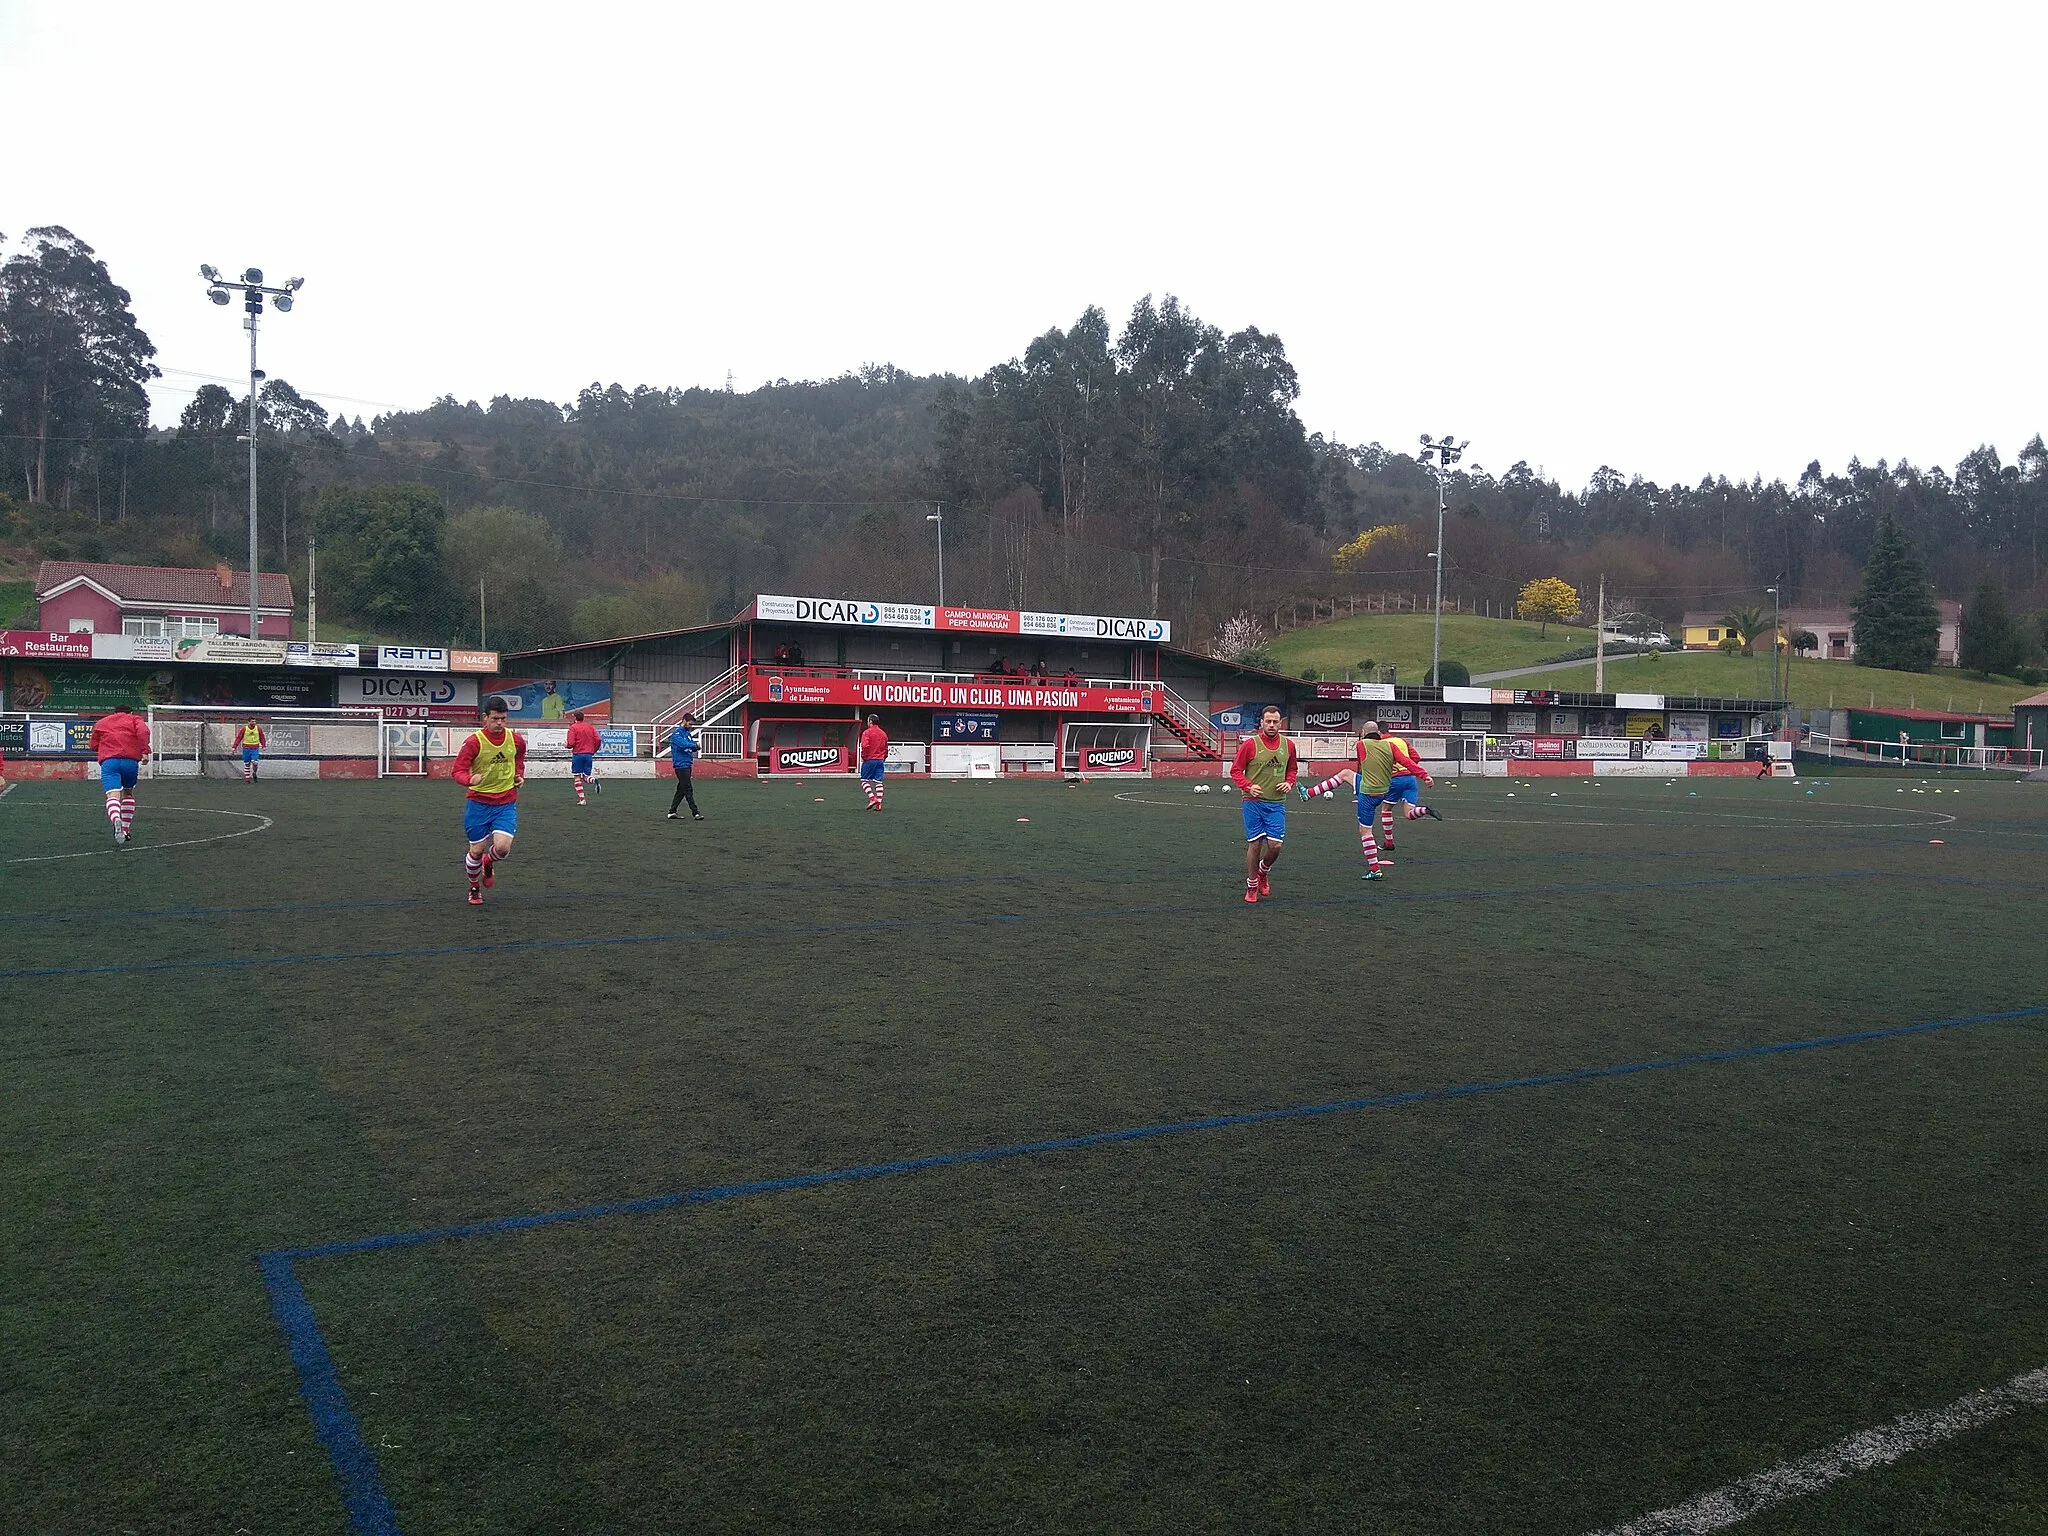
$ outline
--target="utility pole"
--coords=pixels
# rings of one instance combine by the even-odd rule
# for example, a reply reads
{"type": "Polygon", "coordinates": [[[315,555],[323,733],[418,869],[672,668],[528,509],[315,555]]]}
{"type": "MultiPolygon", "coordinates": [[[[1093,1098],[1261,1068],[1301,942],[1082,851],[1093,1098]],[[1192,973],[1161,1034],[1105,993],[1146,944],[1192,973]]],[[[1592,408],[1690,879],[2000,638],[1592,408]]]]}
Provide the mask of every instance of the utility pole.
{"type": "Polygon", "coordinates": [[[927,515],[926,520],[937,524],[937,557],[938,603],[942,608],[945,602],[944,593],[943,540],[943,504],[936,506],[933,513],[927,515]]]}
{"type": "Polygon", "coordinates": [[[1780,641],[1782,637],[1781,600],[1779,585],[1774,584],[1768,590],[1774,601],[1774,614],[1772,639],[1773,681],[1773,699],[1782,698],[1780,675],[1780,641]]]}
{"type": "Polygon", "coordinates": [[[479,649],[488,649],[486,613],[486,601],[485,578],[480,576],[479,581],[479,649]]]}
{"type": "Polygon", "coordinates": [[[263,270],[252,267],[245,270],[240,280],[223,279],[214,266],[202,264],[199,275],[208,283],[208,297],[219,306],[230,303],[229,290],[243,292],[245,313],[244,327],[249,337],[248,444],[249,448],[249,637],[252,642],[260,637],[259,566],[258,430],[258,385],[265,376],[258,366],[258,328],[266,294],[273,296],[278,312],[289,312],[294,304],[293,296],[303,286],[304,278],[291,278],[282,288],[265,286],[263,270]]]}
{"type": "Polygon", "coordinates": [[[1596,613],[1596,664],[1595,693],[1605,693],[1604,681],[1605,583],[1604,572],[1600,574],[1596,613]]]}
{"type": "Polygon", "coordinates": [[[308,543],[308,611],[307,638],[309,643],[317,642],[317,602],[316,541],[309,534],[308,543]]]}
{"type": "Polygon", "coordinates": [[[1462,455],[1469,442],[1454,442],[1450,433],[1435,441],[1427,434],[1421,434],[1420,460],[1426,466],[1432,466],[1432,456],[1436,461],[1432,469],[1439,489],[1439,508],[1436,548],[1430,557],[1435,561],[1435,586],[1430,683],[1441,687],[1441,601],[1443,584],[1445,515],[1447,507],[1447,481],[1450,468],[1462,455]]]}

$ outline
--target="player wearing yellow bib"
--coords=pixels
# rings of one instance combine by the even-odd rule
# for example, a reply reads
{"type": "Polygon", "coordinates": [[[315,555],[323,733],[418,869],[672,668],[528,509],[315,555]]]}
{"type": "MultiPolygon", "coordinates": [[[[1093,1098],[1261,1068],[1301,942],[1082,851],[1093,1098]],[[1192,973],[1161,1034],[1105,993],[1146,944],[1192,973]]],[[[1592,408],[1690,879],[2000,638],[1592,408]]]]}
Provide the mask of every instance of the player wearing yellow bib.
{"type": "Polygon", "coordinates": [[[267,735],[257,720],[251,719],[238,728],[235,734],[235,741],[240,750],[244,782],[253,784],[258,781],[261,751],[267,744],[267,735]]]}
{"type": "Polygon", "coordinates": [[[508,709],[503,697],[492,697],[485,706],[483,726],[466,740],[457,755],[454,779],[468,788],[464,825],[468,845],[465,858],[469,905],[482,905],[482,888],[495,884],[495,866],[509,857],[516,832],[517,793],[523,783],[526,739],[508,728],[508,709]]]}
{"type": "Polygon", "coordinates": [[[1252,904],[1270,893],[1270,869],[1280,856],[1285,835],[1286,799],[1296,780],[1299,765],[1295,747],[1283,734],[1281,712],[1277,706],[1267,706],[1261,713],[1258,730],[1242,742],[1232,762],[1230,778],[1244,797],[1242,811],[1247,842],[1245,903],[1252,904]]]}

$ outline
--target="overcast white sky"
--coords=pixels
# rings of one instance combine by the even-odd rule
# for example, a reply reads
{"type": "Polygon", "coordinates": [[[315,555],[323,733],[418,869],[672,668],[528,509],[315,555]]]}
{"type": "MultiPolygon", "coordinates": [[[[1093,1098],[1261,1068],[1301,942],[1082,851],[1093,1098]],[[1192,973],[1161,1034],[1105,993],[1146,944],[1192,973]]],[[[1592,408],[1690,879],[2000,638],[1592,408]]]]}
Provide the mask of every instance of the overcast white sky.
{"type": "Polygon", "coordinates": [[[1456,431],[1496,473],[1522,458],[1577,486],[1602,462],[1663,480],[1839,467],[1852,455],[1946,464],[1984,440],[2008,457],[2048,420],[2041,61],[2048,56],[2048,5],[1208,5],[344,4],[244,7],[0,0],[0,87],[16,145],[0,183],[0,232],[61,223],[99,248],[160,350],[159,420],[173,420],[199,377],[246,369],[238,312],[206,303],[198,263],[308,279],[299,309],[264,326],[265,368],[349,413],[506,393],[568,401],[586,382],[710,385],[829,376],[868,362],[975,374],[1097,302],[1117,325],[1140,295],[1173,293],[1211,323],[1277,332],[1300,372],[1308,426],[1348,442],[1412,446],[1419,431],[1456,431]]]}

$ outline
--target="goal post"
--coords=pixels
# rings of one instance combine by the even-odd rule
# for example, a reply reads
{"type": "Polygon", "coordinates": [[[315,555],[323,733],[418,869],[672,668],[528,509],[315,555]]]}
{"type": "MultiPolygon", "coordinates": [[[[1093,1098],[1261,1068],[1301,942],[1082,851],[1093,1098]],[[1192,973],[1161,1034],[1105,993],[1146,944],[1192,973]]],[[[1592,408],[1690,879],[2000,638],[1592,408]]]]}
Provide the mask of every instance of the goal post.
{"type": "Polygon", "coordinates": [[[392,744],[384,712],[373,708],[316,708],[278,707],[234,709],[217,706],[152,705],[147,716],[152,740],[147,773],[154,778],[241,778],[241,730],[252,721],[265,733],[260,774],[273,779],[376,778],[407,770],[405,743],[392,744]]]}

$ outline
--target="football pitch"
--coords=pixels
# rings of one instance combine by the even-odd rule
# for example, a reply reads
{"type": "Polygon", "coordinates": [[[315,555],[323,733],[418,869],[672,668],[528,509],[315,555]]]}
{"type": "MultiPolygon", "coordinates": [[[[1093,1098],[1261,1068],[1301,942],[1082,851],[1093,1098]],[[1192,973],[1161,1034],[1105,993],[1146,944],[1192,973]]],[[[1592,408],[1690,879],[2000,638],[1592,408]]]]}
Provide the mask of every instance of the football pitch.
{"type": "Polygon", "coordinates": [[[1697,1502],[1888,1426],[1919,1448],[1762,1509],[1739,1528],[1764,1534],[2048,1530],[2048,1389],[1979,1397],[2048,1366],[2048,787],[1952,775],[1801,780],[1468,780],[1430,793],[1447,820],[1402,826],[1390,878],[1366,885],[1348,802],[1294,803],[1271,899],[1244,905],[1238,799],[1183,783],[896,783],[876,816],[853,783],[701,782],[705,822],[665,821],[666,785],[615,781],[581,810],[564,780],[528,783],[516,852],[482,909],[463,903],[459,791],[444,783],[144,783],[134,848],[114,851],[91,785],[22,783],[0,798],[0,1199],[0,1530],[31,1532],[1590,1532],[1715,1530],[1697,1502]]]}

